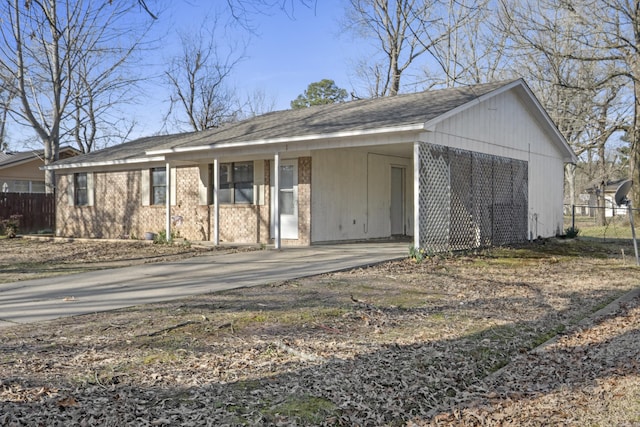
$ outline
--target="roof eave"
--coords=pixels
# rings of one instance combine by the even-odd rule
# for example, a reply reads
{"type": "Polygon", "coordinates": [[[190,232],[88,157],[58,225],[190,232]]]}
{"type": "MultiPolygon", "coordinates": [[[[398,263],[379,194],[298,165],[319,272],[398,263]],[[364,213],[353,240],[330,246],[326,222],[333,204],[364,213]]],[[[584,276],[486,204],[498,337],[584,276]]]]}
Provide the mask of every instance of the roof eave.
{"type": "Polygon", "coordinates": [[[145,153],[150,156],[157,155],[162,155],[178,153],[188,153],[192,152],[240,148],[249,146],[254,147],[263,147],[269,145],[274,145],[298,142],[366,136],[385,134],[387,133],[425,131],[425,123],[406,124],[405,125],[364,130],[338,132],[323,134],[316,134],[296,136],[243,141],[241,142],[217,144],[216,143],[198,146],[188,147],[177,147],[159,150],[150,150],[145,153]]]}
{"type": "Polygon", "coordinates": [[[105,166],[133,165],[137,164],[154,162],[165,161],[165,156],[156,156],[154,157],[149,157],[118,160],[91,162],[83,162],[66,164],[56,165],[57,164],[40,167],[43,170],[60,170],[67,169],[90,168],[105,166]]]}

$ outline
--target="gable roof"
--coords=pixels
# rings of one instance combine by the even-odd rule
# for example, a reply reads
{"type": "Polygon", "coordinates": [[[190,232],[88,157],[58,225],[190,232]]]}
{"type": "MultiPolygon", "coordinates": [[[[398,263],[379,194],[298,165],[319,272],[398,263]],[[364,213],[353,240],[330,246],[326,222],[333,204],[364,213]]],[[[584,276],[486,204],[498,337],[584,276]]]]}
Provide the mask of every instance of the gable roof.
{"type": "MultiPolygon", "coordinates": [[[[427,124],[435,122],[453,112],[457,112],[481,100],[521,85],[527,94],[535,99],[522,79],[505,82],[498,82],[379,98],[360,100],[294,110],[277,111],[205,131],[147,137],[91,153],[77,158],[58,161],[48,168],[57,169],[73,167],[137,163],[163,160],[165,155],[234,147],[246,147],[273,143],[294,142],[403,131],[425,131],[427,124]]],[[[564,139],[536,100],[534,104],[539,111],[539,116],[546,120],[567,153],[566,157],[572,159],[573,153],[564,139]]]]}

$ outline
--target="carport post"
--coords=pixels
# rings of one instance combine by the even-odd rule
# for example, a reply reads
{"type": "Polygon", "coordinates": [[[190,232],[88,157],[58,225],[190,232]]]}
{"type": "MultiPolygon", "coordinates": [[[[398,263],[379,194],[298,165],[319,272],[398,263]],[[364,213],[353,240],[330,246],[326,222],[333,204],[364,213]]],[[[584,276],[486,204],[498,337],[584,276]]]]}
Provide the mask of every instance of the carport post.
{"type": "Polygon", "coordinates": [[[280,156],[277,151],[274,156],[274,190],[273,194],[274,218],[274,243],[275,249],[281,249],[281,239],[280,216],[279,196],[280,174],[280,156]]]}
{"type": "Polygon", "coordinates": [[[165,180],[166,184],[165,192],[166,214],[166,220],[165,227],[166,239],[168,243],[171,239],[171,184],[171,170],[170,163],[166,162],[165,180]]]}
{"type": "Polygon", "coordinates": [[[213,168],[214,186],[213,193],[214,215],[213,241],[216,246],[220,244],[219,210],[219,159],[214,157],[213,168]]]}
{"type": "Polygon", "coordinates": [[[414,142],[413,149],[413,169],[414,173],[413,191],[414,199],[413,203],[414,219],[413,223],[414,231],[414,246],[417,250],[420,246],[420,219],[419,215],[420,205],[420,142],[414,142]]]}

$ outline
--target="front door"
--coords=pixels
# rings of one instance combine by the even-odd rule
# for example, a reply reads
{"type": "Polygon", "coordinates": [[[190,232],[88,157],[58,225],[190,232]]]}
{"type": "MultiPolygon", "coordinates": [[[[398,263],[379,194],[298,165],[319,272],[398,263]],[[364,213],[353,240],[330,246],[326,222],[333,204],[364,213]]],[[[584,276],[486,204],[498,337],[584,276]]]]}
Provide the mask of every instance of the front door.
{"type": "MultiPolygon", "coordinates": [[[[298,239],[298,173],[297,160],[285,160],[280,163],[280,178],[279,201],[280,214],[281,234],[281,239],[298,239]]],[[[275,236],[275,223],[274,218],[275,212],[273,193],[274,188],[272,187],[271,220],[271,236],[275,236]]]]}
{"type": "Polygon", "coordinates": [[[405,189],[404,181],[405,183],[405,172],[404,168],[398,167],[391,167],[391,195],[390,199],[391,215],[391,235],[405,235],[404,222],[405,189]]]}

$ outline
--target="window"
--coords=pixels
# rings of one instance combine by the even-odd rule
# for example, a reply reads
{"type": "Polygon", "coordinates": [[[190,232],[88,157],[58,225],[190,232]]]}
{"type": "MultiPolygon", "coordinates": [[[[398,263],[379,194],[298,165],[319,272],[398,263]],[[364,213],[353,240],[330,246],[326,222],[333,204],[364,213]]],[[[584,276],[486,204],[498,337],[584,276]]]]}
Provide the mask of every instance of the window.
{"type": "Polygon", "coordinates": [[[253,203],[253,162],[239,162],[237,163],[225,163],[220,165],[219,178],[219,203],[224,204],[249,204],[253,203]]]}
{"type": "Polygon", "coordinates": [[[88,192],[87,177],[87,173],[75,173],[74,176],[74,201],[76,206],[88,206],[88,192]]]}
{"type": "Polygon", "coordinates": [[[45,186],[44,181],[15,180],[3,182],[0,191],[4,192],[27,193],[45,193],[45,186]]]}
{"type": "Polygon", "coordinates": [[[45,193],[45,182],[43,181],[32,181],[31,184],[31,192],[34,193],[45,193]]]}
{"type": "Polygon", "coordinates": [[[151,195],[152,199],[151,201],[153,205],[164,205],[166,202],[166,168],[155,168],[151,170],[151,195]]]}

